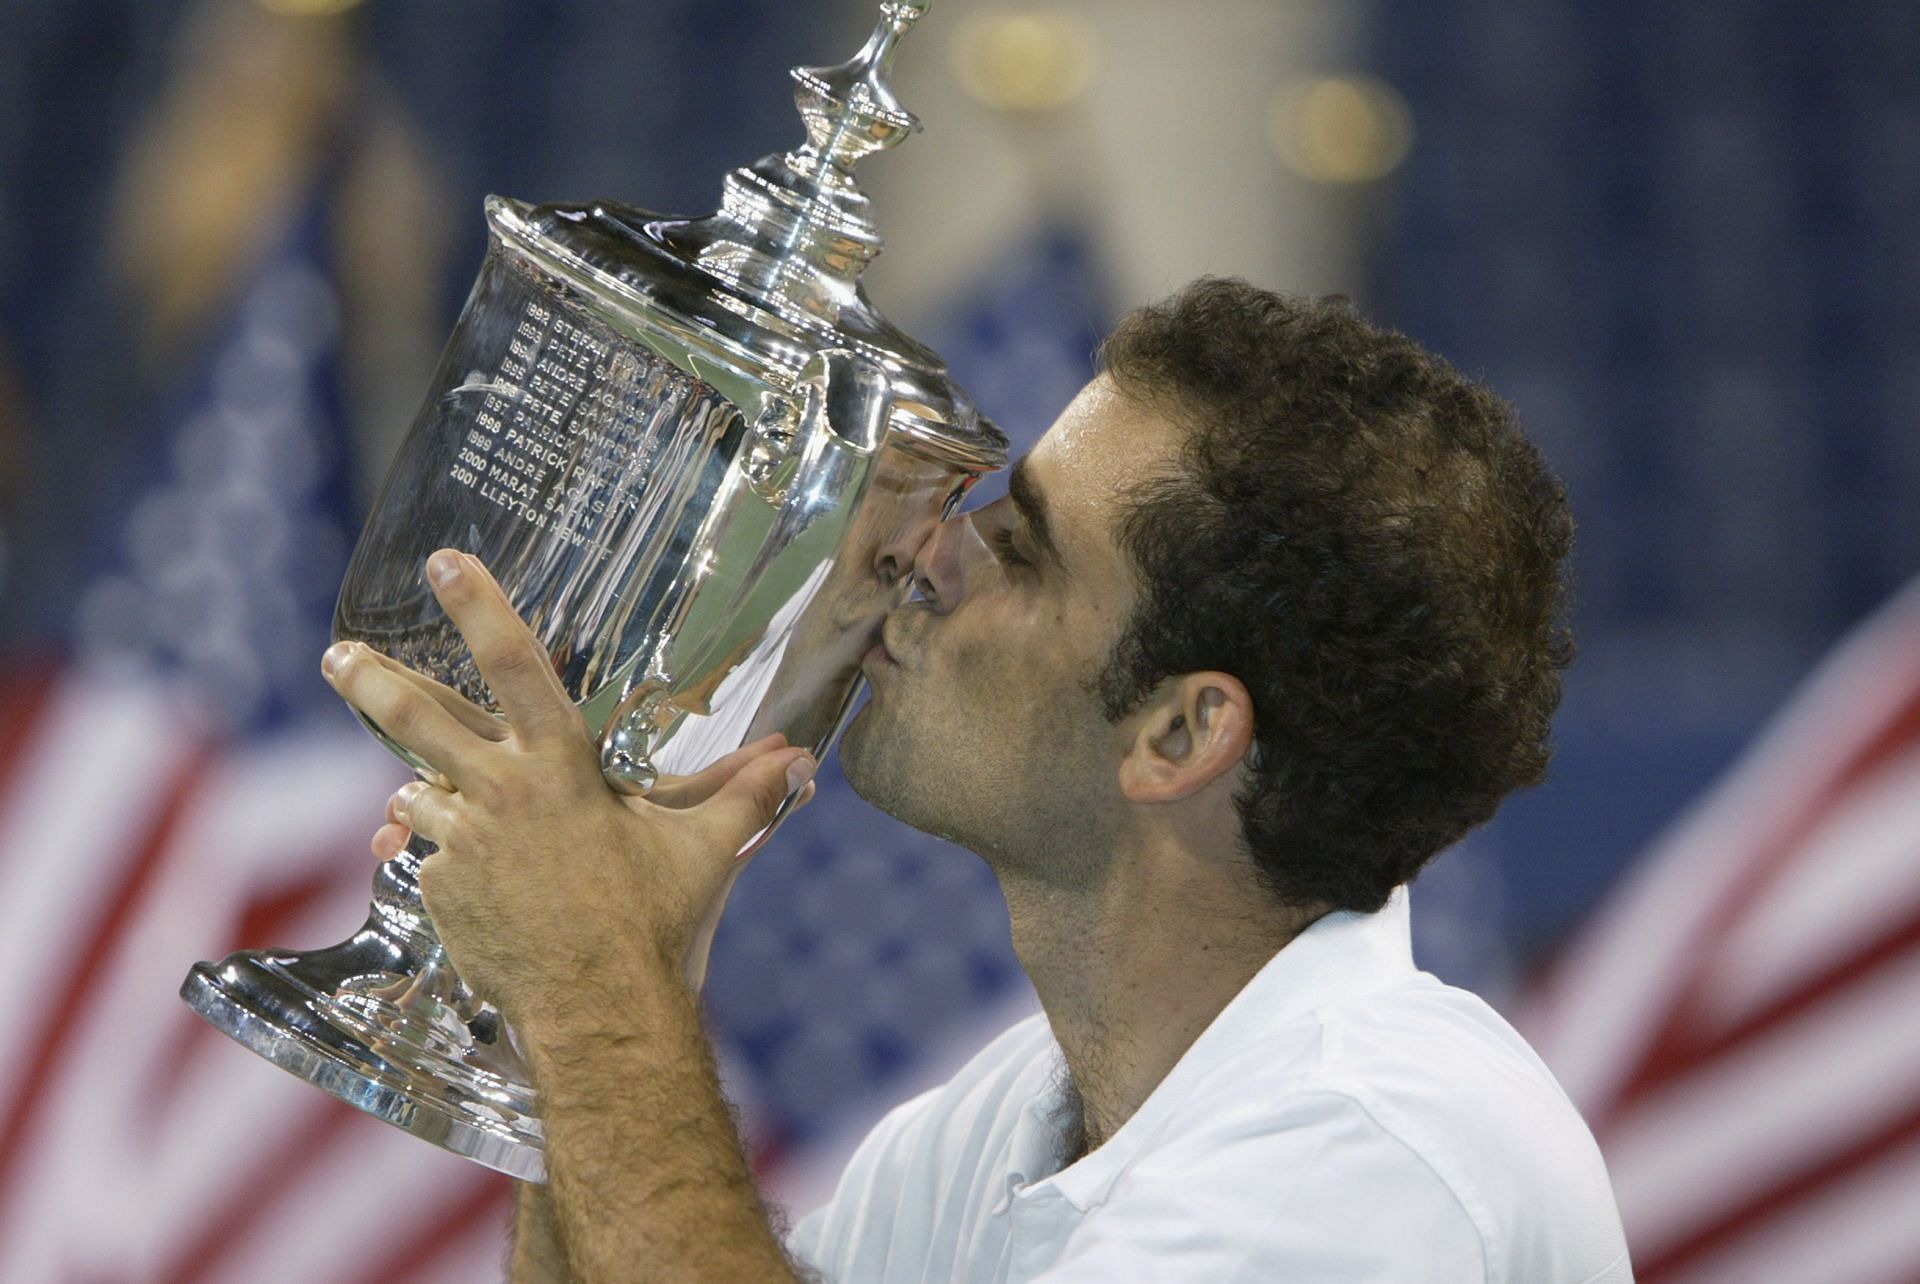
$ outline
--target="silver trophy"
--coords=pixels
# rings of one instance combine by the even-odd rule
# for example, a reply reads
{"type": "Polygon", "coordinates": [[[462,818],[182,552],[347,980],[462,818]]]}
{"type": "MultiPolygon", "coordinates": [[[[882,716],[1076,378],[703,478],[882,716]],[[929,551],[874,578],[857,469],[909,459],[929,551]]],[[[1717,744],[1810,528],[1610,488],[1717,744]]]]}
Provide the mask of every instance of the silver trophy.
{"type": "MultiPolygon", "coordinates": [[[[363,642],[495,709],[470,655],[423,580],[423,559],[443,545],[475,553],[498,577],[600,739],[605,777],[615,789],[638,794],[772,732],[824,754],[860,690],[859,664],[887,610],[904,598],[917,548],[977,477],[1006,464],[1007,441],[950,379],[940,358],[889,324],[866,299],[859,276],[882,247],[852,165],[919,128],[884,81],[898,39],[929,6],[897,0],[856,58],[834,67],[793,71],[807,142],[727,175],[720,211],[699,219],[669,219],[615,204],[534,206],[495,197],[485,203],[491,243],[476,284],[353,556],[335,613],[335,637],[363,642]]],[[[517,1178],[543,1180],[543,1133],[534,1092],[509,1030],[454,974],[422,905],[415,875],[432,846],[418,842],[378,871],[368,923],[345,944],[312,952],[246,951],[192,969],[181,992],[191,1008],[246,1047],[368,1113],[517,1178]]],[[[431,770],[369,724],[375,735],[419,770],[431,770]]]]}

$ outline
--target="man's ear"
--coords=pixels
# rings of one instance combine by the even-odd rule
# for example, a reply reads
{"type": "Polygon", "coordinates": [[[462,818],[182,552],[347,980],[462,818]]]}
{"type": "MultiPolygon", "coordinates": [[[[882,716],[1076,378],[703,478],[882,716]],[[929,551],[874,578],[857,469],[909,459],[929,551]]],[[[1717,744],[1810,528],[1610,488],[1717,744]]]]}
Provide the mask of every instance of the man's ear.
{"type": "Polygon", "coordinates": [[[1240,680],[1222,672],[1204,671],[1181,675],[1163,682],[1148,703],[1132,715],[1133,738],[1118,770],[1122,794],[1134,803],[1171,802],[1189,797],[1241,764],[1251,744],[1254,730],[1251,698],[1240,680]]]}

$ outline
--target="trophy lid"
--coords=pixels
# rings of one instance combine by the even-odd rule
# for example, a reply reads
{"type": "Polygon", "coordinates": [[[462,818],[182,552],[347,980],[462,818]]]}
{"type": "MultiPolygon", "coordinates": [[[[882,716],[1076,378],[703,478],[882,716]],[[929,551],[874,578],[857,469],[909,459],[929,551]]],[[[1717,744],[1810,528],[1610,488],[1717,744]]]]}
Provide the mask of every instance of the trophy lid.
{"type": "Polygon", "coordinates": [[[886,0],[873,35],[852,59],[831,67],[793,69],[796,103],[806,128],[806,141],[795,150],[769,155],[726,176],[720,209],[699,219],[671,219],[615,203],[534,206],[492,197],[487,206],[495,230],[602,298],[673,330],[703,374],[715,360],[754,376],[797,373],[815,352],[830,347],[850,348],[879,362],[889,373],[895,400],[891,429],[917,450],[976,471],[1005,466],[1009,441],[952,379],[942,358],[889,322],[867,298],[859,277],[883,246],[867,198],[854,181],[852,167],[865,155],[891,147],[921,126],[895,97],[886,77],[898,40],[928,9],[930,0],[886,0]]]}

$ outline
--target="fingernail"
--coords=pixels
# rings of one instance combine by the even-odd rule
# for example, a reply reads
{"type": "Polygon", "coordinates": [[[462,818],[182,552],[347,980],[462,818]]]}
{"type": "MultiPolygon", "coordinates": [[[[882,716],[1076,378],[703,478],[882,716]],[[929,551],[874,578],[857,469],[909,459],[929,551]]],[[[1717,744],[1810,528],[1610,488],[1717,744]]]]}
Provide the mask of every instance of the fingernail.
{"type": "Polygon", "coordinates": [[[817,765],[810,756],[803,755],[792,762],[787,769],[785,775],[788,792],[796,791],[814,776],[817,765]]]}
{"type": "Polygon", "coordinates": [[[443,550],[436,553],[428,560],[427,569],[430,580],[436,585],[443,585],[453,580],[459,573],[460,569],[458,556],[450,551],[443,550]]]}
{"type": "Polygon", "coordinates": [[[394,798],[395,805],[394,809],[397,816],[404,818],[412,802],[426,787],[423,782],[413,781],[406,784],[396,791],[394,798]]]}
{"type": "Polygon", "coordinates": [[[323,653],[322,662],[323,672],[329,676],[333,676],[345,662],[351,643],[340,642],[332,645],[323,653]]]}

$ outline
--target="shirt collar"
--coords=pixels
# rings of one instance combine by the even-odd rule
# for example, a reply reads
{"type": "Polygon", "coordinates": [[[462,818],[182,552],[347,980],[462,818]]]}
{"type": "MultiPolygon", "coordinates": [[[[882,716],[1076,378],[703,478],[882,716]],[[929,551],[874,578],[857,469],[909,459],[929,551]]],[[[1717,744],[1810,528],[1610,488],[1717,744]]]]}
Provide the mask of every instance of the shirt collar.
{"type": "MultiPolygon", "coordinates": [[[[1340,910],[1323,916],[1281,948],[1225,1006],[1138,1109],[1105,1144],[1047,1180],[1082,1211],[1099,1201],[1139,1150],[1152,1139],[1161,1120],[1183,1103],[1209,1071],[1286,1025],[1335,1000],[1376,990],[1414,973],[1407,887],[1397,888],[1379,912],[1368,914],[1340,910]]],[[[1058,1108],[1058,1094],[1050,1093],[1028,1107],[1036,1122],[1058,1108]]]]}

